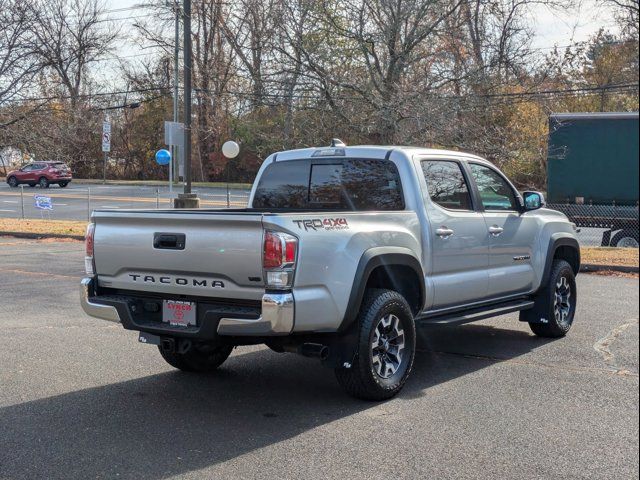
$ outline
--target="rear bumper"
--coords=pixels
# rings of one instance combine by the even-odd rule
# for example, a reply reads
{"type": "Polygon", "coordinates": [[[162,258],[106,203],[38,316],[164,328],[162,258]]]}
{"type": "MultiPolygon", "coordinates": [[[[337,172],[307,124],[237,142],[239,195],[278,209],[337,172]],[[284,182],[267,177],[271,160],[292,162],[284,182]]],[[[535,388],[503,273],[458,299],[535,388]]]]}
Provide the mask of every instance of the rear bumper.
{"type": "Polygon", "coordinates": [[[294,299],[292,293],[265,293],[262,298],[261,305],[261,314],[259,318],[255,320],[249,320],[240,318],[226,317],[221,318],[218,325],[217,331],[219,335],[240,336],[258,336],[287,335],[293,331],[294,321],[294,299]]]}
{"type": "Polygon", "coordinates": [[[173,336],[205,340],[210,340],[218,336],[280,336],[292,333],[294,325],[294,296],[290,293],[265,293],[262,298],[260,311],[241,307],[236,308],[207,304],[205,300],[198,302],[198,327],[172,327],[157,321],[158,314],[152,315],[153,319],[135,314],[141,309],[132,307],[139,299],[123,296],[96,295],[96,287],[94,278],[82,278],[80,286],[80,300],[83,310],[90,316],[109,321],[121,323],[127,329],[146,332],[158,335],[173,336]]]}
{"type": "Polygon", "coordinates": [[[93,317],[114,322],[120,322],[120,318],[117,309],[113,306],[93,302],[94,282],[93,278],[82,278],[80,286],[80,300],[81,306],[85,313],[93,317]]]}

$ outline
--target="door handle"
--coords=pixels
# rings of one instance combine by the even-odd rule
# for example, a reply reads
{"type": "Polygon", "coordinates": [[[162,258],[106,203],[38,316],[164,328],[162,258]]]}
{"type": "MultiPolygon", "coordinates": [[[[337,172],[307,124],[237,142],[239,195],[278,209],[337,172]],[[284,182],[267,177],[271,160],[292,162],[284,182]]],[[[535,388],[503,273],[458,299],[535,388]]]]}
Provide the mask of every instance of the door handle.
{"type": "Polygon", "coordinates": [[[184,250],[186,241],[186,235],[177,233],[155,233],[153,245],[155,249],[182,250],[184,250]]]}
{"type": "Polygon", "coordinates": [[[504,230],[503,228],[496,225],[489,227],[489,233],[493,236],[499,236],[504,230]]]}
{"type": "Polygon", "coordinates": [[[436,235],[444,239],[448,238],[454,234],[454,231],[444,226],[439,228],[436,231],[436,235]]]}

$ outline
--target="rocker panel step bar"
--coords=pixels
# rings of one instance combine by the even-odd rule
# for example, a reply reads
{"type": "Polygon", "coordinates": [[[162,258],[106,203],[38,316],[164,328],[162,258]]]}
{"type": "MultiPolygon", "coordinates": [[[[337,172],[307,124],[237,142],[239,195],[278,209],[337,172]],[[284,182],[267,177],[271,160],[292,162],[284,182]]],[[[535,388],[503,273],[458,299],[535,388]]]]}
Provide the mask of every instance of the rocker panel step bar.
{"type": "Polygon", "coordinates": [[[432,316],[423,316],[416,319],[416,326],[445,325],[458,325],[468,323],[532,308],[535,303],[531,300],[519,300],[496,304],[492,304],[487,306],[475,308],[467,310],[448,313],[432,316]]]}

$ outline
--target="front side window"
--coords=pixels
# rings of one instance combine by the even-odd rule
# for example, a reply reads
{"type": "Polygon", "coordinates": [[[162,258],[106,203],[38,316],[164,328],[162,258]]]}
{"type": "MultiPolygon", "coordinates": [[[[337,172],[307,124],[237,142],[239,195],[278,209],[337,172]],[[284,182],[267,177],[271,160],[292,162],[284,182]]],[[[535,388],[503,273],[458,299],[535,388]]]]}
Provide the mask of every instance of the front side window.
{"type": "Polygon", "coordinates": [[[477,185],[481,200],[485,210],[500,211],[518,211],[518,205],[516,197],[513,190],[507,181],[493,169],[482,165],[471,163],[470,166],[471,174],[477,185]]]}
{"type": "Polygon", "coordinates": [[[472,203],[469,189],[459,163],[452,161],[438,161],[428,160],[421,163],[427,186],[428,192],[432,201],[441,206],[447,209],[454,210],[472,210],[472,203]]]}
{"type": "Polygon", "coordinates": [[[336,210],[359,211],[384,210],[404,210],[404,200],[398,171],[394,163],[387,160],[341,158],[343,159],[309,159],[274,162],[267,166],[258,181],[253,203],[254,208],[310,210],[336,210]]]}

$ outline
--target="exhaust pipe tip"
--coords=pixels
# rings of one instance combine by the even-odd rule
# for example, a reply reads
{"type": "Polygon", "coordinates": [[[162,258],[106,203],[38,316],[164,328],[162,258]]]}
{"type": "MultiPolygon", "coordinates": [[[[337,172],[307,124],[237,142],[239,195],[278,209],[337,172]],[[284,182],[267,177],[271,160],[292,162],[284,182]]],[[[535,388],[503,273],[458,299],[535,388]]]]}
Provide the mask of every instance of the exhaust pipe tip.
{"type": "Polygon", "coordinates": [[[304,343],[298,347],[298,351],[301,355],[314,358],[318,358],[322,360],[326,360],[329,355],[329,348],[325,345],[314,343],[304,343]]]}

